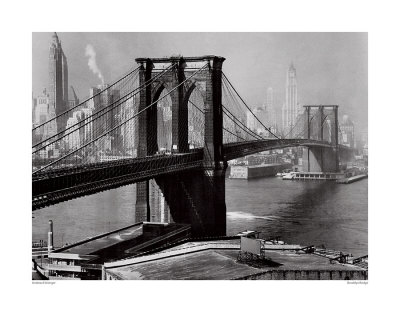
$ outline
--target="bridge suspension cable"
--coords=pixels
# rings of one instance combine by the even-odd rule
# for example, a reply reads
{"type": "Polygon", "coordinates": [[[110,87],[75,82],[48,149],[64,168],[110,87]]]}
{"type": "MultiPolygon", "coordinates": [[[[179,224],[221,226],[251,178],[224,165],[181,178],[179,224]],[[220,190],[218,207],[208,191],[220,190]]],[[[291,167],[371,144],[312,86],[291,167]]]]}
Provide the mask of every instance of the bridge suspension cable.
{"type": "MultiPolygon", "coordinates": [[[[245,112],[242,108],[240,103],[228,85],[223,81],[222,90],[223,93],[222,100],[223,113],[225,114],[223,127],[227,130],[224,130],[232,135],[231,136],[238,138],[245,141],[250,136],[258,140],[258,137],[263,138],[249,128],[244,124],[246,116],[245,112]],[[236,134],[232,132],[232,131],[236,131],[236,134]],[[236,114],[235,116],[234,111],[236,114]]],[[[232,142],[230,137],[226,136],[224,141],[227,143],[232,142]]]]}
{"type": "MultiPolygon", "coordinates": [[[[224,127],[223,126],[223,130],[224,130],[229,133],[235,136],[240,139],[244,140],[245,142],[245,139],[232,132],[228,129],[224,127]]],[[[206,113],[202,110],[195,104],[189,99],[188,101],[198,110],[203,114],[204,114],[206,113]]],[[[226,114],[224,110],[223,109],[224,114],[226,114]]]]}
{"type": "Polygon", "coordinates": [[[105,115],[109,113],[118,107],[123,103],[137,95],[139,92],[147,87],[160,77],[167,72],[172,69],[175,64],[173,64],[154,77],[125,95],[117,100],[95,112],[95,113],[90,116],[90,120],[86,119],[86,118],[81,120],[69,127],[57,133],[34,145],[32,148],[36,148],[37,146],[42,145],[41,147],[32,151],[32,154],[36,153],[44,149],[54,143],[63,139],[67,136],[72,134],[81,128],[79,125],[84,123],[84,127],[92,123],[105,115]],[[50,143],[43,145],[42,144],[50,140],[52,140],[50,143]],[[68,134],[61,135],[66,132],[68,134]],[[71,129],[75,127],[75,129],[71,129]],[[107,110],[104,112],[102,111],[107,110]]]}
{"type": "Polygon", "coordinates": [[[67,154],[44,166],[33,172],[33,174],[40,172],[61,161],[72,155],[76,154],[79,151],[109,134],[120,127],[133,119],[137,118],[141,114],[160,101],[171,94],[175,90],[187,82],[198,73],[207,67],[208,64],[206,64],[200,68],[182,82],[177,85],[161,97],[127,119],[123,121],[119,124],[108,130],[102,133],[102,134],[67,154]]]}
{"type": "Polygon", "coordinates": [[[234,91],[239,98],[254,117],[264,128],[267,131],[276,138],[280,140],[281,139],[277,136],[268,128],[261,122],[259,118],[255,115],[251,109],[246,103],[237,91],[233,86],[232,84],[223,72],[222,73],[222,79],[226,81],[234,91]]]}
{"type": "MultiPolygon", "coordinates": [[[[251,135],[257,139],[258,135],[259,139],[263,139],[263,138],[252,131],[248,128],[226,107],[222,103],[223,112],[232,122],[247,133],[251,135]]],[[[244,141],[246,141],[246,139],[233,132],[224,125],[223,126],[223,130],[235,137],[244,141]]],[[[205,112],[195,104],[189,98],[189,102],[198,110],[199,110],[203,115],[205,112]]],[[[223,91],[226,92],[225,98],[226,98],[230,95],[224,90],[225,88],[223,85],[223,91]]],[[[201,93],[197,87],[194,89],[201,93]]]]}
{"type": "Polygon", "coordinates": [[[44,122],[33,128],[32,127],[32,131],[38,130],[45,125],[68,113],[78,108],[83,106],[89,101],[98,96],[112,87],[116,85],[120,82],[124,80],[131,75],[138,71],[140,67],[137,67],[111,84],[109,87],[105,88],[98,92],[94,95],[90,97],[89,97],[83,101],[69,109],[68,109],[61,113],[49,119],[44,122]]]}
{"type": "Polygon", "coordinates": [[[246,141],[246,139],[232,132],[228,129],[224,127],[223,126],[223,130],[224,130],[230,134],[244,141],[246,141]]]}
{"type": "Polygon", "coordinates": [[[234,115],[229,111],[230,110],[223,105],[222,104],[224,114],[225,114],[237,125],[247,132],[252,136],[257,139],[263,139],[263,137],[258,134],[254,132],[246,126],[234,115]]]}
{"type": "MultiPolygon", "coordinates": [[[[240,127],[241,127],[242,125],[244,130],[248,130],[254,134],[251,130],[244,126],[242,122],[236,117],[222,104],[223,109],[223,113],[235,124],[240,127]],[[233,116],[236,120],[235,122],[232,118],[233,116]],[[226,112],[226,111],[230,113],[228,115],[226,112]]],[[[233,132],[225,126],[224,124],[222,129],[226,132],[237,138],[241,140],[246,141],[246,139],[233,132]]],[[[200,112],[204,115],[205,114],[204,110],[203,110],[190,99],[189,98],[189,103],[193,106],[200,112]]],[[[196,87],[195,86],[195,90],[201,94],[200,90],[196,87]]]]}
{"type": "MultiPolygon", "coordinates": [[[[301,117],[298,117],[296,120],[296,121],[295,125],[291,127],[291,128],[288,132],[283,138],[285,139],[291,134],[298,124],[300,124],[301,117]]],[[[306,129],[308,128],[306,127],[307,128],[303,128],[303,130],[299,133],[297,134],[295,138],[299,138],[300,137],[304,134],[306,129]]],[[[311,122],[311,121],[314,117],[314,115],[307,121],[311,122]]]]}

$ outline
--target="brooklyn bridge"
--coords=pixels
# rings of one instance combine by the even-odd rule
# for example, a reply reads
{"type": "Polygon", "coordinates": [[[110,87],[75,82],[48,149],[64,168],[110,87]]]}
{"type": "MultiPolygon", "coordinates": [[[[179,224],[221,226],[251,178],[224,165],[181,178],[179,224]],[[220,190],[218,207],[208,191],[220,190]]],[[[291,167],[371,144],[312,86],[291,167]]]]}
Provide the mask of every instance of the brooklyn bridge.
{"type": "Polygon", "coordinates": [[[284,137],[272,131],[257,117],[222,70],[224,57],[210,55],[197,57],[136,58],[137,66],[113,83],[77,105],[33,128],[32,134],[34,138],[32,149],[33,172],[32,177],[32,209],[35,210],[80,197],[131,184],[136,184],[136,206],[135,211],[136,221],[151,221],[150,180],[159,188],[164,208],[168,208],[174,222],[191,224],[193,235],[210,236],[226,234],[225,174],[228,161],[263,151],[293,147],[303,147],[303,170],[310,172],[339,172],[341,163],[352,155],[352,149],[339,144],[338,105],[304,105],[304,113],[284,137]],[[72,115],[86,105],[91,105],[92,113],[72,123],[68,122],[72,115]],[[246,118],[248,114],[265,129],[265,136],[247,126],[246,118]]]}

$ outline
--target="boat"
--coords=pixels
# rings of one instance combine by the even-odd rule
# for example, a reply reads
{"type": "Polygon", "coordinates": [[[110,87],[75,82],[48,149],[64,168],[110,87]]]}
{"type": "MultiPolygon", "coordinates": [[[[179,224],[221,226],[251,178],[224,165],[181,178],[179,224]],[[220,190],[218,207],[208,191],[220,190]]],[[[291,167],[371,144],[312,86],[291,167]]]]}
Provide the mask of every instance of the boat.
{"type": "Polygon", "coordinates": [[[282,176],[282,180],[293,180],[296,175],[296,172],[292,172],[294,171],[287,173],[286,173],[282,176]]]}
{"type": "Polygon", "coordinates": [[[281,172],[279,172],[275,175],[278,177],[282,177],[286,174],[290,173],[291,171],[290,169],[286,169],[281,172]]]}

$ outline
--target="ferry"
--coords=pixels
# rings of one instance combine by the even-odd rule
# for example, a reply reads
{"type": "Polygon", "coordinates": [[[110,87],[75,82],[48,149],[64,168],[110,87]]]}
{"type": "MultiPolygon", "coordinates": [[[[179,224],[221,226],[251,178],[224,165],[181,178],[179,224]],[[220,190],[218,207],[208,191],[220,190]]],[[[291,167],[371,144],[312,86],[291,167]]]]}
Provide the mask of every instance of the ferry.
{"type": "Polygon", "coordinates": [[[291,171],[290,169],[286,169],[281,172],[279,172],[275,175],[278,177],[282,177],[291,172],[291,171]]]}
{"type": "Polygon", "coordinates": [[[282,180],[293,180],[295,178],[296,174],[297,173],[292,171],[284,174],[283,173],[282,180]]]}

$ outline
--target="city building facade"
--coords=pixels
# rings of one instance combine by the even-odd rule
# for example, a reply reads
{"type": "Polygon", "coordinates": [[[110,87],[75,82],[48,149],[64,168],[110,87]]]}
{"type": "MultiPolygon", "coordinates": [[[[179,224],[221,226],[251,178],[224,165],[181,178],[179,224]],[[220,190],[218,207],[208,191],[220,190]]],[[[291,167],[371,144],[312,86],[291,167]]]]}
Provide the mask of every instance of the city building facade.
{"type": "MultiPolygon", "coordinates": [[[[36,127],[52,118],[56,115],[56,111],[54,105],[50,101],[50,96],[47,90],[45,88],[41,94],[35,99],[35,103],[33,115],[33,127],[36,127]]],[[[51,122],[47,125],[42,127],[34,133],[39,136],[34,138],[39,140],[46,139],[54,135],[57,133],[56,122],[51,122]]]]}
{"type": "Polygon", "coordinates": [[[351,148],[355,148],[355,139],[354,124],[352,120],[350,119],[348,115],[344,115],[342,121],[340,125],[341,140],[341,144],[345,145],[351,148]]]}
{"type": "Polygon", "coordinates": [[[298,99],[297,88],[297,83],[296,70],[292,62],[287,72],[286,85],[286,89],[285,102],[282,109],[282,128],[285,133],[290,133],[289,136],[290,137],[294,136],[292,132],[290,132],[293,126],[295,126],[297,117],[299,113],[298,99]]]}
{"type": "MultiPolygon", "coordinates": [[[[91,88],[89,93],[92,98],[87,103],[87,107],[93,114],[102,110],[100,117],[93,118],[90,134],[92,138],[97,138],[101,133],[109,131],[117,125],[121,119],[117,118],[122,116],[118,111],[122,110],[128,104],[126,102],[113,106],[112,103],[118,101],[120,97],[120,91],[109,89],[108,83],[91,88]],[[111,105],[112,109],[107,109],[106,107],[111,105]]],[[[103,140],[106,141],[109,146],[101,150],[113,150],[116,156],[122,149],[123,144],[121,128],[117,128],[111,131],[103,140]]],[[[87,132],[85,136],[89,136],[87,132]]]]}
{"type": "Polygon", "coordinates": [[[278,125],[277,116],[274,104],[274,97],[273,88],[269,87],[267,91],[267,100],[265,110],[266,111],[265,118],[265,122],[267,126],[268,126],[272,133],[276,134],[278,130],[278,125]]]}
{"type": "MultiPolygon", "coordinates": [[[[66,111],[68,107],[68,68],[67,59],[63,51],[58,35],[54,32],[49,50],[49,81],[48,90],[50,107],[55,110],[56,116],[66,111]]],[[[66,129],[66,117],[60,117],[57,121],[57,132],[66,129]]]]}

